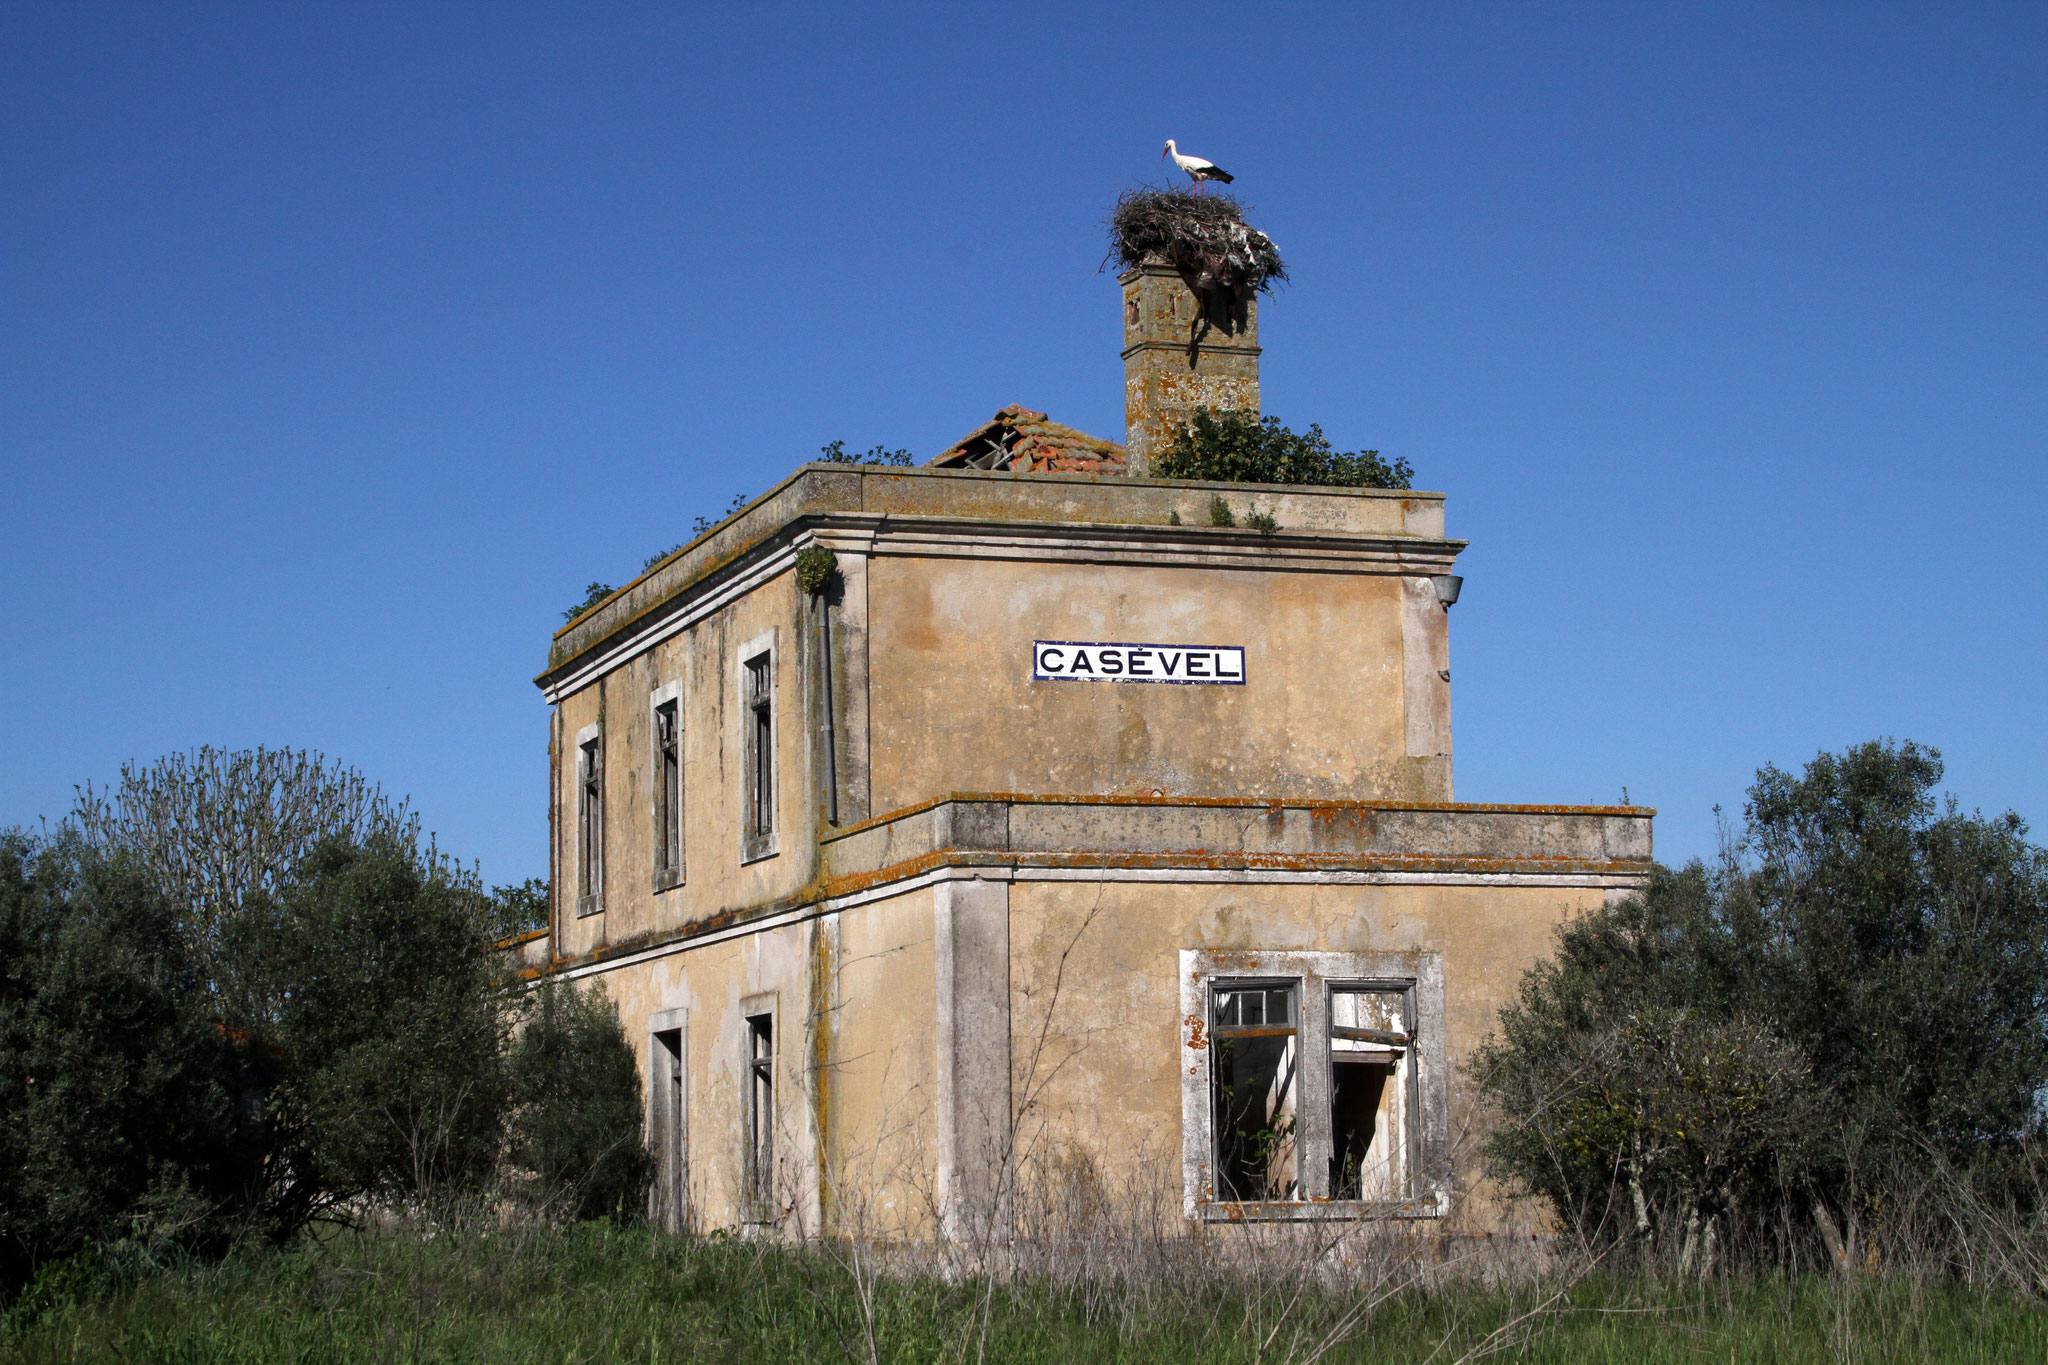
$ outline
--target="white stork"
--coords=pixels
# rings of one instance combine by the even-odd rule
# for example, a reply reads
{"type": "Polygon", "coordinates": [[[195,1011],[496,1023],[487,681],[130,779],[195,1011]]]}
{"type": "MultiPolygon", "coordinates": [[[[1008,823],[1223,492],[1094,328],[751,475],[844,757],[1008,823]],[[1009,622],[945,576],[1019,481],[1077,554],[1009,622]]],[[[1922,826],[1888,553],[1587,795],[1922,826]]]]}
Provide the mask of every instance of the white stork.
{"type": "Polygon", "coordinates": [[[1173,139],[1168,139],[1162,152],[1162,160],[1170,155],[1179,168],[1188,175],[1194,183],[1196,193],[1200,194],[1203,181],[1213,180],[1228,184],[1233,181],[1233,176],[1208,160],[1179,153],[1173,139]]]}

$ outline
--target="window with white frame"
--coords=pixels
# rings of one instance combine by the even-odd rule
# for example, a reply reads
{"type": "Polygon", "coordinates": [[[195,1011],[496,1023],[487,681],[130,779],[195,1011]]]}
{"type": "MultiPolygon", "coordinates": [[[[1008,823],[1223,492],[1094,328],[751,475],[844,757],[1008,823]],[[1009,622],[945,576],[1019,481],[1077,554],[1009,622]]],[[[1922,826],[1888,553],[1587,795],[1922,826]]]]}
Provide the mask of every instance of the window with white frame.
{"type": "Polygon", "coordinates": [[[597,725],[586,727],[577,735],[577,832],[578,914],[585,915],[597,913],[602,909],[604,818],[602,733],[597,725]]]}
{"type": "Polygon", "coordinates": [[[1381,1214],[1429,1216],[1445,1212],[1447,1193],[1446,1081],[1442,1027],[1442,973],[1438,955],[1310,952],[1182,952],[1182,1005],[1192,1066],[1182,1069],[1186,1211],[1197,1217],[1306,1219],[1381,1214]]]}
{"type": "Polygon", "coordinates": [[[653,873],[653,889],[658,892],[678,885],[684,878],[683,832],[684,793],[683,780],[683,728],[678,685],[672,683],[654,692],[651,699],[651,769],[653,873]]]}

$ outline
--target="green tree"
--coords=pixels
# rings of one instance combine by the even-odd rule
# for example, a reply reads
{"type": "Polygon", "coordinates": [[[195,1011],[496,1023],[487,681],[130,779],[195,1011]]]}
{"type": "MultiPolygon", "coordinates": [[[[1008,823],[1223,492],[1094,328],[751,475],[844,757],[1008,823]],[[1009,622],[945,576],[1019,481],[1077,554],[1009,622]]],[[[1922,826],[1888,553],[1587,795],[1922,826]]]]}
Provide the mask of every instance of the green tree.
{"type": "Polygon", "coordinates": [[[412,1207],[480,1189],[492,1175],[502,1142],[507,1090],[503,1068],[511,981],[495,942],[493,903],[469,878],[420,858],[415,848],[394,837],[374,837],[360,845],[337,839],[315,849],[279,897],[259,899],[241,919],[234,947],[249,965],[229,1023],[262,1046],[267,1062],[265,1215],[277,1237],[361,1197],[412,1207]]]}
{"type": "MultiPolygon", "coordinates": [[[[113,789],[81,788],[70,822],[100,858],[117,861],[145,880],[176,917],[202,985],[210,991],[231,990],[240,959],[221,951],[224,938],[253,896],[275,900],[315,848],[334,838],[359,843],[376,837],[421,846],[420,820],[405,800],[392,800],[359,772],[317,753],[287,748],[228,751],[205,746],[191,753],[167,755],[148,766],[126,763],[113,789]]],[[[430,842],[423,856],[433,859],[430,842]]]]}
{"type": "Polygon", "coordinates": [[[1386,463],[1376,451],[1337,452],[1315,424],[1304,434],[1292,432],[1275,417],[1260,418],[1244,411],[1199,408],[1190,421],[1179,425],[1168,448],[1153,461],[1152,473],[1158,477],[1230,482],[1409,489],[1414,471],[1404,459],[1386,463]]]}
{"type": "Polygon", "coordinates": [[[638,1068],[614,1003],[600,988],[579,989],[571,983],[544,983],[531,994],[529,1014],[515,1042],[510,1065],[516,1114],[511,1161],[534,1178],[540,1199],[578,1218],[632,1218],[643,1212],[651,1167],[642,1137],[642,1095],[638,1068]]]}
{"type": "Polygon", "coordinates": [[[230,1229],[247,1149],[240,1140],[235,1049],[197,1000],[193,969],[177,912],[132,864],[100,858],[70,831],[44,843],[17,832],[0,834],[0,1292],[18,1286],[40,1263],[79,1252],[92,1243],[134,1239],[216,1245],[230,1229]]]}
{"type": "Polygon", "coordinates": [[[1971,816],[1934,796],[1943,768],[1934,750],[1879,741],[1816,757],[1798,777],[1766,766],[1750,789],[1745,828],[1718,865],[1657,872],[1644,893],[1561,927],[1554,957],[1531,968],[1475,1066],[1499,1119],[1487,1145],[1491,1170],[1545,1196],[1570,1223],[1594,1238],[1640,1234],[1675,1246],[1717,1226],[1786,1248],[1785,1228],[1862,1215],[1889,1181],[1934,1159],[2008,1197],[2024,1185],[2007,1180],[2043,1129],[2040,1097],[2048,1086],[2048,860],[2016,816],[1971,816]]]}

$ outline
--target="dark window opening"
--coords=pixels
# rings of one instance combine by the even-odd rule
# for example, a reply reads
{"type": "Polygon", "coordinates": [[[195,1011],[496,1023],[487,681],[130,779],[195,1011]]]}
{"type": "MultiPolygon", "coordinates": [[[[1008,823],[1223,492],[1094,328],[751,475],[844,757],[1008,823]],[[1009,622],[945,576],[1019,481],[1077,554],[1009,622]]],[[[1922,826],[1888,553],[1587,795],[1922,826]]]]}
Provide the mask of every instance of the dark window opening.
{"type": "Polygon", "coordinates": [[[1329,1191],[1335,1199],[1396,1200],[1408,1197],[1408,1096],[1412,1049],[1412,1030],[1407,989],[1339,986],[1330,994],[1331,1132],[1329,1191]]]}
{"type": "Polygon", "coordinates": [[[681,1030],[669,1030],[654,1034],[657,1099],[655,1107],[655,1138],[657,1158],[655,1191],[655,1223],[669,1231],[684,1231],[687,1223],[687,1171],[684,1117],[684,1077],[681,1030]]]}
{"type": "Polygon", "coordinates": [[[579,878],[580,910],[587,914],[597,909],[602,890],[603,858],[603,788],[602,735],[581,745],[579,753],[580,786],[579,799],[579,878]]]}
{"type": "Polygon", "coordinates": [[[747,745],[748,767],[747,837],[751,841],[764,841],[772,834],[774,821],[774,772],[771,655],[764,654],[746,662],[745,684],[748,733],[747,745]]]}
{"type": "Polygon", "coordinates": [[[1215,1197],[1220,1200],[1261,1201],[1295,1199],[1299,1189],[1296,1118],[1297,1026],[1299,1015],[1293,983],[1217,983],[1211,998],[1211,1081],[1215,1139],[1215,1197]]]}
{"type": "Polygon", "coordinates": [[[1332,1154],[1330,1184],[1332,1198],[1363,1199],[1366,1181],[1370,1177],[1374,1143],[1379,1133],[1386,1088],[1393,1082],[1393,1065],[1349,1061],[1333,1056],[1332,1081],[1332,1154]]]}
{"type": "Polygon", "coordinates": [[[659,879],[671,883],[680,875],[682,864],[682,799],[679,701],[670,700],[655,709],[655,866],[659,879]]]}
{"type": "Polygon", "coordinates": [[[747,1215],[754,1221],[771,1221],[774,1215],[774,1110],[773,1015],[765,1014],[746,1018],[748,1045],[746,1187],[747,1215]]]}

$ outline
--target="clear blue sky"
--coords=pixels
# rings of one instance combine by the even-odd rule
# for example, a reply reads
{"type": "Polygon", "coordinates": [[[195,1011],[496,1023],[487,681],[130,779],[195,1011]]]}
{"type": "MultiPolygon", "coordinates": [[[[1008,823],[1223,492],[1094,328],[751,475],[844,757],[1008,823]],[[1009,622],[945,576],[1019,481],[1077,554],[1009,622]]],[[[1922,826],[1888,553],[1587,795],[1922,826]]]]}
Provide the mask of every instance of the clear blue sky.
{"type": "Polygon", "coordinates": [[[1229,167],[1295,275],[1262,314],[1266,410],[1411,462],[1471,545],[1452,629],[1458,796],[1470,800],[1655,803],[1665,859],[1712,852],[1716,801],[1738,811],[1753,768],[1884,734],[1938,745],[1964,803],[2048,821],[2042,642],[2048,574],[2048,5],[783,6],[10,4],[0,17],[0,579],[9,625],[0,678],[0,826],[61,814],[77,782],[198,743],[316,747],[412,797],[445,846],[499,881],[545,872],[545,707],[530,683],[561,612],[593,577],[618,583],[738,492],[758,493],[832,438],[933,453],[1011,401],[1103,435],[1121,435],[1118,309],[1101,223],[1117,190],[1159,177],[1163,139],[1229,167]]]}

